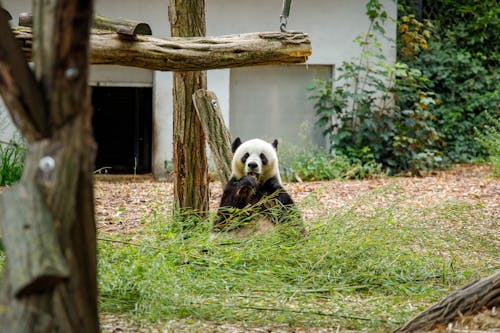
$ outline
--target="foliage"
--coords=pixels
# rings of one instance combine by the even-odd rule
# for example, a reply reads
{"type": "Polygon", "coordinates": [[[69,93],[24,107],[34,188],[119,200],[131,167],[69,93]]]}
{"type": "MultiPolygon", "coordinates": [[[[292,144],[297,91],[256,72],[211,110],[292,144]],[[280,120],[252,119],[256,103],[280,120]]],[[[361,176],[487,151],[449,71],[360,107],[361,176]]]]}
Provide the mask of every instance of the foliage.
{"type": "Polygon", "coordinates": [[[12,138],[9,142],[0,142],[0,186],[8,185],[15,182],[21,178],[22,173],[24,165],[24,161],[26,150],[24,144],[12,138]]]}
{"type": "Polygon", "coordinates": [[[482,131],[475,128],[476,139],[485,149],[488,153],[489,161],[491,162],[493,174],[496,177],[500,177],[500,120],[496,117],[491,116],[488,112],[485,115],[489,124],[484,125],[482,131]]]}
{"type": "Polygon", "coordinates": [[[444,157],[454,162],[466,162],[484,156],[485,152],[483,148],[474,137],[474,127],[480,128],[484,126],[486,119],[484,113],[486,109],[496,113],[500,100],[497,84],[500,79],[498,68],[498,51],[499,39],[498,30],[500,9],[495,0],[479,1],[465,1],[440,0],[424,4],[423,11],[428,20],[420,23],[411,15],[404,15],[411,13],[415,3],[411,1],[401,1],[399,5],[400,13],[403,13],[399,26],[398,50],[400,59],[406,62],[409,66],[419,69],[424,77],[428,79],[428,88],[440,102],[431,112],[439,125],[440,133],[445,144],[442,148],[444,157]],[[427,37],[426,47],[413,54],[407,50],[414,49],[418,35],[427,37]],[[407,36],[410,31],[417,37],[413,39],[407,36]]]}
{"type": "Polygon", "coordinates": [[[441,13],[447,13],[444,15],[440,15],[433,18],[439,28],[439,35],[443,39],[453,40],[457,50],[467,50],[474,58],[481,59],[486,67],[494,67],[498,66],[498,48],[500,44],[500,37],[498,33],[500,26],[500,22],[498,18],[500,15],[500,8],[497,0],[483,0],[479,1],[461,0],[441,0],[435,2],[440,5],[441,13]]]}
{"type": "Polygon", "coordinates": [[[489,71],[478,59],[473,57],[467,50],[457,49],[453,41],[443,41],[433,40],[429,47],[429,52],[423,53],[413,61],[413,65],[421,69],[424,76],[429,79],[429,88],[435,92],[437,98],[442,102],[433,111],[445,142],[444,153],[451,161],[456,162],[470,161],[483,153],[481,147],[474,139],[474,127],[480,127],[485,123],[484,110],[497,110],[500,99],[500,94],[496,87],[500,79],[500,73],[496,71],[489,71]]]}
{"type": "Polygon", "coordinates": [[[371,153],[368,148],[356,155],[360,158],[354,159],[350,159],[344,155],[331,155],[322,148],[312,145],[298,147],[284,145],[280,151],[280,173],[284,181],[311,181],[341,179],[362,179],[382,174],[381,166],[376,163],[371,153]]]}
{"type": "MultiPolygon", "coordinates": [[[[478,40],[489,41],[497,40],[499,34],[479,33],[477,29],[481,26],[488,29],[494,28],[496,24],[482,18],[474,18],[471,11],[477,9],[478,13],[490,18],[499,10],[489,0],[487,5],[476,3],[468,5],[462,1],[456,2],[444,0],[438,1],[442,14],[445,8],[452,7],[455,19],[464,18],[469,27],[462,24],[451,26],[448,18],[443,15],[431,20],[418,21],[413,14],[403,15],[400,19],[398,30],[398,54],[400,62],[393,64],[386,63],[382,54],[379,39],[385,33],[382,27],[388,16],[377,0],[367,2],[367,15],[371,23],[368,32],[355,40],[361,47],[361,53],[358,59],[343,63],[334,82],[317,81],[309,87],[313,92],[311,98],[315,100],[315,110],[318,117],[317,125],[321,127],[334,152],[356,159],[358,152],[368,149],[374,155],[374,160],[391,173],[410,171],[414,174],[419,174],[419,170],[446,166],[451,162],[468,162],[485,155],[484,149],[474,137],[474,127],[481,128],[485,123],[484,110],[497,110],[500,99],[497,84],[500,80],[500,72],[492,64],[498,60],[497,44],[492,44],[488,51],[476,41],[467,42],[462,38],[465,30],[471,35],[478,32],[478,40]]],[[[398,6],[403,14],[408,13],[409,2],[403,1],[398,6]]]]}
{"type": "MultiPolygon", "coordinates": [[[[310,88],[313,92],[311,98],[316,101],[314,107],[318,118],[317,125],[322,128],[325,135],[335,153],[347,156],[351,159],[360,159],[360,152],[369,151],[375,162],[391,173],[409,170],[417,175],[419,170],[439,166],[443,161],[440,150],[441,138],[436,128],[435,118],[431,111],[437,103],[432,93],[428,89],[428,80],[422,76],[422,72],[400,63],[392,64],[386,63],[378,37],[385,31],[381,28],[388,16],[377,6],[375,11],[370,5],[379,1],[370,1],[367,6],[367,13],[371,22],[368,32],[355,40],[362,48],[360,58],[343,64],[338,70],[339,74],[334,82],[316,81],[310,88]]],[[[425,38],[417,38],[415,33],[411,40],[418,39],[418,45],[426,47],[425,38]]],[[[418,51],[414,47],[406,52],[408,57],[414,56],[418,51]]],[[[422,36],[428,36],[427,30],[422,36]]]]}
{"type": "Polygon", "coordinates": [[[411,61],[423,51],[428,50],[428,40],[431,36],[430,29],[432,29],[432,24],[429,20],[425,20],[422,22],[417,21],[414,15],[409,15],[407,16],[403,16],[398,26],[398,54],[401,61],[411,61]]]}
{"type": "MultiPolygon", "coordinates": [[[[100,310],[105,313],[118,313],[153,322],[184,318],[195,321],[244,322],[250,325],[283,324],[305,327],[326,325],[373,331],[392,329],[458,286],[480,275],[489,275],[497,262],[495,248],[487,245],[494,241],[494,233],[473,234],[465,229],[451,237],[447,233],[437,232],[444,225],[490,218],[483,215],[479,207],[449,202],[428,208],[407,207],[402,201],[385,208],[373,202],[389,202],[385,196],[393,197],[399,189],[387,186],[373,191],[351,205],[340,208],[321,220],[311,221],[309,232],[299,239],[285,236],[277,229],[257,237],[242,239],[215,238],[211,240],[209,236],[210,221],[200,221],[191,215],[161,216],[155,214],[146,220],[140,234],[100,235],[98,256],[100,301],[100,310]]],[[[313,196],[308,200],[309,209],[322,205],[313,196]]]]}

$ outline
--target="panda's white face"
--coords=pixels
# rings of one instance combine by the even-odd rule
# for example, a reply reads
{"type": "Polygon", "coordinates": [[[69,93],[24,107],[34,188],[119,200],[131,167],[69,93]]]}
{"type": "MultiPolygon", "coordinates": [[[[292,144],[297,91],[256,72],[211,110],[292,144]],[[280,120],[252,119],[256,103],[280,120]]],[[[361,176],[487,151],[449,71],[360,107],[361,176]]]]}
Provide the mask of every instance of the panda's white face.
{"type": "Polygon", "coordinates": [[[279,171],[277,152],[277,139],[272,144],[260,139],[253,139],[241,143],[241,141],[238,137],[233,143],[233,150],[232,171],[234,176],[238,179],[248,175],[251,175],[255,177],[258,183],[263,183],[274,176],[276,176],[281,185],[281,181],[279,171]]]}

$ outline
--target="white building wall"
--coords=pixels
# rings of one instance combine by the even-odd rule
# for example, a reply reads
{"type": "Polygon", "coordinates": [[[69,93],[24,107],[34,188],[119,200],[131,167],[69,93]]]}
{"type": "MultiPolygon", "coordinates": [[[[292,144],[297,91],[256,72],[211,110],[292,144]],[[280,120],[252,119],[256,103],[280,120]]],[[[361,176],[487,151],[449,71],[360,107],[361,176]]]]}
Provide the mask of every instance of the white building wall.
{"type": "MultiPolygon", "coordinates": [[[[312,41],[313,53],[307,64],[339,65],[343,62],[359,54],[359,48],[353,41],[360,33],[368,31],[369,22],[365,14],[365,0],[310,0],[308,1],[292,1],[291,13],[288,22],[288,29],[308,32],[312,41]]],[[[155,121],[153,137],[153,171],[160,176],[164,170],[164,162],[172,159],[172,74],[168,73],[144,71],[116,66],[93,66],[91,77],[93,84],[130,85],[139,85],[138,80],[147,86],[150,81],[154,88],[153,115],[155,121]]],[[[207,12],[207,35],[220,35],[262,31],[279,31],[282,0],[254,0],[250,1],[234,0],[206,0],[207,12]]],[[[113,17],[119,17],[146,22],[150,25],[155,37],[168,37],[170,33],[168,18],[168,0],[150,0],[139,3],[131,0],[114,1],[104,0],[96,0],[96,13],[113,17]]],[[[219,98],[227,122],[229,122],[230,88],[230,70],[208,71],[208,88],[216,93],[219,98]]],[[[31,12],[31,0],[3,0],[2,4],[13,16],[12,25],[17,25],[19,12],[31,12]]],[[[387,60],[395,61],[395,46],[387,41],[382,41],[387,60]]],[[[390,17],[396,18],[396,2],[392,0],[381,0],[390,17]]],[[[396,37],[396,26],[394,22],[388,22],[386,31],[390,37],[396,37]]],[[[1,128],[0,136],[8,131],[1,128]]]]}

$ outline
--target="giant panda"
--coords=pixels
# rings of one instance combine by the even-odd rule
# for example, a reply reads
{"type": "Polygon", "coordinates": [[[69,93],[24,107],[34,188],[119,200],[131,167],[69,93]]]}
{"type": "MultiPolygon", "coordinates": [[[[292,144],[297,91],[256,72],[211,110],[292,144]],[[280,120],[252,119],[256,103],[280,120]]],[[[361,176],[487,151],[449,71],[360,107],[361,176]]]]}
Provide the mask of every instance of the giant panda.
{"type": "Polygon", "coordinates": [[[279,170],[277,150],[278,144],[277,139],[270,143],[260,139],[253,139],[243,142],[239,137],[234,140],[231,147],[233,154],[231,169],[232,175],[225,187],[213,225],[212,233],[229,233],[234,236],[241,237],[262,233],[274,227],[278,224],[289,223],[300,233],[304,233],[302,218],[293,200],[283,187],[279,170]]]}

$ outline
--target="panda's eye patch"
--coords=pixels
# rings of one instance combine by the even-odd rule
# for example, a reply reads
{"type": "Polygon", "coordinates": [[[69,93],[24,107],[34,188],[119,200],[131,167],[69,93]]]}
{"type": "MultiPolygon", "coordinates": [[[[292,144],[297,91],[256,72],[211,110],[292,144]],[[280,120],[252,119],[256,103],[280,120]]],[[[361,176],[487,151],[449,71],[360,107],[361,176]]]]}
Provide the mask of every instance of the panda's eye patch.
{"type": "Polygon", "coordinates": [[[262,153],[260,155],[261,160],[263,165],[266,165],[268,162],[268,160],[266,156],[262,153]]]}
{"type": "Polygon", "coordinates": [[[241,159],[242,163],[245,163],[249,156],[249,153],[245,153],[243,157],[241,159]]]}

